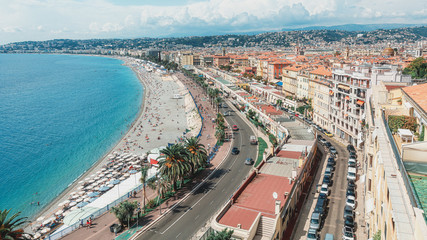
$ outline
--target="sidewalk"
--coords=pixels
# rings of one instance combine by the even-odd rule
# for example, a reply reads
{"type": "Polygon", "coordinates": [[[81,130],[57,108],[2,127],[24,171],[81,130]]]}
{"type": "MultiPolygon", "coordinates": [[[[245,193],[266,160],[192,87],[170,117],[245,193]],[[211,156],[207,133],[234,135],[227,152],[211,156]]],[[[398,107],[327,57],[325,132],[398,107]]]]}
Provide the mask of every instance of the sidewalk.
{"type": "MultiPolygon", "coordinates": [[[[142,231],[143,231],[151,224],[155,223],[163,215],[172,209],[178,203],[189,194],[194,187],[195,187],[217,167],[227,155],[231,146],[231,142],[225,142],[211,161],[211,166],[189,182],[177,191],[176,195],[163,203],[159,209],[159,207],[151,212],[141,219],[139,223],[140,227],[135,228],[122,232],[123,236],[116,238],[119,239],[127,239],[143,226],[142,231]]],[[[202,134],[200,138],[200,142],[205,145],[206,148],[215,146],[216,140],[214,134],[215,128],[211,120],[212,116],[216,117],[216,114],[209,101],[205,95],[204,90],[181,74],[177,74],[178,79],[192,92],[198,106],[202,109],[201,112],[204,119],[203,124],[202,134]]],[[[114,239],[117,237],[112,233],[110,231],[109,226],[118,222],[117,218],[111,213],[108,212],[98,218],[93,220],[93,226],[90,228],[81,228],[62,238],[63,239],[114,239]]],[[[147,187],[146,190],[146,195],[149,200],[154,199],[157,195],[154,190],[147,187]]],[[[142,203],[142,191],[137,193],[136,198],[129,198],[128,201],[137,201],[142,203]]]]}

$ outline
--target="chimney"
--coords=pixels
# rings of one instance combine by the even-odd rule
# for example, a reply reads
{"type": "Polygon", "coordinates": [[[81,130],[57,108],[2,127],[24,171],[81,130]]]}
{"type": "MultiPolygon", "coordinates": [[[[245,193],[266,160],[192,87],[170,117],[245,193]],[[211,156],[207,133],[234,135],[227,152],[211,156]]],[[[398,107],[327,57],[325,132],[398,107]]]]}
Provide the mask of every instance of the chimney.
{"type": "Polygon", "coordinates": [[[237,228],[240,229],[241,229],[241,224],[237,224],[237,228]]]}
{"type": "Polygon", "coordinates": [[[289,180],[289,185],[292,185],[292,178],[288,178],[289,180]]]}
{"type": "Polygon", "coordinates": [[[280,200],[276,200],[275,203],[275,213],[276,215],[279,214],[280,210],[280,206],[281,202],[280,200]]]}
{"type": "Polygon", "coordinates": [[[285,192],[284,197],[286,200],[289,194],[289,192],[285,192]]]}

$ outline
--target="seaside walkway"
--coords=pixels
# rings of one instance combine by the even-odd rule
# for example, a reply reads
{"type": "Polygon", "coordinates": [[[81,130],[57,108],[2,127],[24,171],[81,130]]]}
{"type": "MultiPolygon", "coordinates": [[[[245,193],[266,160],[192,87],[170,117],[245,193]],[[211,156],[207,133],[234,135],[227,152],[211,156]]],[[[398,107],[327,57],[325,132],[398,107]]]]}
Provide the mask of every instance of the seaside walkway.
{"type": "MultiPolygon", "coordinates": [[[[178,78],[192,94],[203,118],[203,127],[201,132],[200,141],[207,148],[213,149],[217,139],[214,137],[215,127],[211,119],[216,117],[216,113],[203,90],[198,85],[179,73],[173,76],[178,78]]],[[[163,203],[161,207],[149,213],[143,218],[139,224],[145,227],[151,223],[155,223],[157,219],[161,218],[160,209],[163,214],[184,198],[196,185],[214,169],[218,166],[225,157],[230,149],[231,142],[225,142],[211,161],[211,167],[205,171],[190,182],[183,186],[183,188],[178,191],[176,195],[163,203]]],[[[131,229],[122,233],[122,236],[116,236],[110,232],[109,226],[118,222],[117,218],[111,213],[108,212],[93,221],[93,225],[89,228],[85,227],[76,230],[63,238],[61,239],[116,239],[126,239],[128,238],[141,227],[131,229]]],[[[153,199],[157,196],[153,189],[146,187],[146,195],[149,200],[153,199]]],[[[129,198],[129,201],[137,201],[142,203],[142,191],[138,191],[136,197],[129,198]]]]}

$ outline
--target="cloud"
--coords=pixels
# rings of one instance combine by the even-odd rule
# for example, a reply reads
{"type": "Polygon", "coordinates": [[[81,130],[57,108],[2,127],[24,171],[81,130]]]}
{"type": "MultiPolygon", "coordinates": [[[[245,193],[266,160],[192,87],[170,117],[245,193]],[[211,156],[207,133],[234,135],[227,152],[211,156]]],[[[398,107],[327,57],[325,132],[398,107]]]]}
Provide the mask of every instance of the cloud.
{"type": "Polygon", "coordinates": [[[397,21],[401,23],[427,23],[427,10],[420,8],[420,0],[409,0],[405,1],[395,0],[386,1],[376,0],[241,0],[189,0],[179,4],[175,4],[170,0],[157,0],[155,5],[148,5],[146,0],[139,6],[137,1],[126,1],[133,4],[123,4],[119,5],[110,0],[66,0],[62,1],[50,0],[0,0],[0,41],[9,42],[27,40],[42,40],[56,38],[91,38],[112,37],[117,38],[140,37],[154,37],[167,35],[212,34],[231,32],[241,32],[259,30],[267,30],[314,25],[336,25],[350,23],[389,23],[397,21]]]}

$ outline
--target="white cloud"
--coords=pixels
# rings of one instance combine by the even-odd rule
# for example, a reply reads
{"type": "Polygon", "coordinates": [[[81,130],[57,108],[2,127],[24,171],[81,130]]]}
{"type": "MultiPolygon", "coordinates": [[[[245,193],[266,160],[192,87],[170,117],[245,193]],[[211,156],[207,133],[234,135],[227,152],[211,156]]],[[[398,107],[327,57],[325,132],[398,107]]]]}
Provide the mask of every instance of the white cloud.
{"type": "MultiPolygon", "coordinates": [[[[61,1],[53,0],[0,0],[0,41],[7,42],[27,40],[40,40],[56,38],[134,37],[157,36],[188,33],[195,34],[199,33],[236,32],[243,32],[249,30],[264,30],[313,25],[336,25],[350,23],[388,23],[398,21],[402,23],[427,23],[425,4],[420,9],[421,0],[409,0],[405,1],[397,0],[384,1],[380,0],[242,0],[212,0],[192,1],[176,6],[167,6],[163,4],[151,5],[138,5],[126,6],[113,4],[110,0],[65,0],[61,1]]],[[[163,0],[157,0],[160,4],[163,0]]]]}

